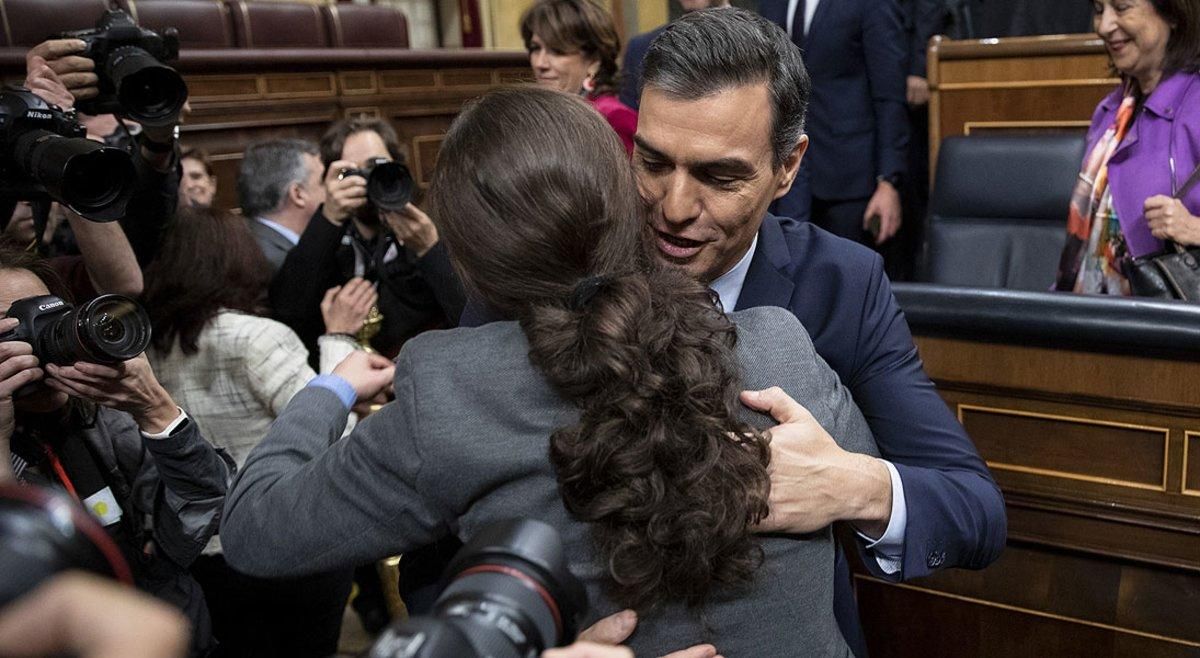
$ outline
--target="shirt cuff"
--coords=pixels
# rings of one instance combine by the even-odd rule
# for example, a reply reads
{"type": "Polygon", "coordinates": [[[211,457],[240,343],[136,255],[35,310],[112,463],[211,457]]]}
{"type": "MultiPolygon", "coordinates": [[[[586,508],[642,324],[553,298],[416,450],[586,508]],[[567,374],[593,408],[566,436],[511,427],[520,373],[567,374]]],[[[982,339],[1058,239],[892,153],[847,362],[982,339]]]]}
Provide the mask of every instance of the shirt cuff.
{"type": "Polygon", "coordinates": [[[308,384],[309,387],[318,387],[327,389],[337,395],[347,410],[351,409],[357,400],[357,393],[351,384],[346,380],[340,376],[332,374],[315,376],[308,384]]]}
{"type": "Polygon", "coordinates": [[[189,418],[182,408],[179,408],[179,414],[162,432],[156,433],[141,432],[144,437],[148,439],[166,439],[175,433],[189,418]]]}
{"type": "Polygon", "coordinates": [[[876,540],[862,533],[856,531],[862,540],[867,542],[865,548],[871,552],[884,573],[890,575],[900,572],[903,563],[904,543],[907,520],[907,512],[903,484],[898,471],[893,464],[885,460],[881,460],[889,471],[892,488],[892,509],[888,525],[883,535],[876,540]]]}

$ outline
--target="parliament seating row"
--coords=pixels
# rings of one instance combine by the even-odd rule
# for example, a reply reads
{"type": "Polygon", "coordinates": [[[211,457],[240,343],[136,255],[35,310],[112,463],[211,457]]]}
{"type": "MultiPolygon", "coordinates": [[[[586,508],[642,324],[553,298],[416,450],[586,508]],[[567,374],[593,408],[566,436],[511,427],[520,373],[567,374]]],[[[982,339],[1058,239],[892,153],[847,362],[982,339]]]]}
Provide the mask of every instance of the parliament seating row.
{"type": "Polygon", "coordinates": [[[157,31],[171,26],[179,30],[180,44],[183,49],[380,48],[407,48],[409,44],[407,20],[400,10],[392,6],[346,4],[318,6],[311,4],[238,0],[53,0],[0,0],[0,16],[4,29],[2,47],[28,48],[59,32],[93,27],[105,9],[120,8],[132,16],[143,26],[157,31]]]}

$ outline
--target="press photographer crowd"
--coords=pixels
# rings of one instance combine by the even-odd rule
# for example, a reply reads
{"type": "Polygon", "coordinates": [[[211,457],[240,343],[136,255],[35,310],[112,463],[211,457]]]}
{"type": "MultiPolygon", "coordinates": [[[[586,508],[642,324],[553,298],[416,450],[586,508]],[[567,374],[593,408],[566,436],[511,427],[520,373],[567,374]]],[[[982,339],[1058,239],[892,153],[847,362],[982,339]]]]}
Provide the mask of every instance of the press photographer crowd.
{"type": "MultiPolygon", "coordinates": [[[[902,228],[910,111],[929,102],[922,47],[945,23],[925,29],[927,3],[883,0],[760,1],[757,13],[714,1],[685,1],[680,18],[621,47],[613,16],[595,0],[533,0],[519,22],[535,84],[496,85],[464,104],[438,145],[436,165],[410,155],[388,119],[356,115],[331,121],[318,141],[279,137],[246,144],[238,163],[235,210],[220,209],[213,161],[187,140],[189,105],[177,30],[141,27],[135,13],[110,8],[93,28],[52,34],[25,54],[25,82],[0,89],[0,656],[279,658],[339,656],[344,618],[358,617],[372,658],[687,658],[868,655],[850,567],[879,581],[900,582],[950,568],[983,569],[998,560],[1008,538],[1005,499],[970,437],[927,376],[879,255],[902,228]]],[[[1116,174],[1126,161],[1118,145],[1132,122],[1153,121],[1158,86],[1187,99],[1200,66],[1200,13],[1182,0],[1096,0],[1095,31],[1138,44],[1108,49],[1127,95],[1102,103],[1068,221],[1057,289],[1118,295],[1139,290],[1114,263],[1167,245],[1188,259],[1200,171],[1195,149],[1171,153],[1171,189],[1141,189],[1116,174]]],[[[1188,299],[1187,282],[1161,265],[1160,292],[1188,299]]]]}

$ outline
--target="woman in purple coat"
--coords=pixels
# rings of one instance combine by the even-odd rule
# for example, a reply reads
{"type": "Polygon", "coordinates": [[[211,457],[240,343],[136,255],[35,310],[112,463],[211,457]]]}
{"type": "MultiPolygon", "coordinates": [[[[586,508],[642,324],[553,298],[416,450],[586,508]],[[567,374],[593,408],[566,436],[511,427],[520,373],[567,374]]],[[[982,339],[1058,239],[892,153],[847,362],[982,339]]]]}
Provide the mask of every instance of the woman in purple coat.
{"type": "Polygon", "coordinates": [[[1175,198],[1200,164],[1200,6],[1193,0],[1093,0],[1095,32],[1103,39],[1122,84],[1098,105],[1089,131],[1087,153],[1071,202],[1067,244],[1062,255],[1056,289],[1067,291],[1116,295],[1131,295],[1126,273],[1130,259],[1161,252],[1167,239],[1186,246],[1200,245],[1200,186],[1195,186],[1180,199],[1175,198]]]}

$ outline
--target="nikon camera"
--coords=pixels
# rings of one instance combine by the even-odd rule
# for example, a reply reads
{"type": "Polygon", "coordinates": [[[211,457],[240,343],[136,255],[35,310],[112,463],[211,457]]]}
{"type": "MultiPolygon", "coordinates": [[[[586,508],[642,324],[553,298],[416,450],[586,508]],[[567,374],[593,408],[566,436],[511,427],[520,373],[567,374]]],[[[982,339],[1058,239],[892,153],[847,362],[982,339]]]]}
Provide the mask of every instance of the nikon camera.
{"type": "MultiPolygon", "coordinates": [[[[84,128],[76,122],[73,115],[47,103],[27,89],[20,87],[7,87],[0,91],[0,199],[8,201],[28,200],[35,201],[49,197],[63,203],[79,214],[95,221],[113,221],[121,218],[132,195],[136,179],[136,173],[129,153],[86,139],[84,128]]],[[[2,217],[0,227],[7,222],[8,217],[2,217]]]]}
{"type": "Polygon", "coordinates": [[[95,61],[99,82],[99,97],[76,102],[79,112],[94,115],[111,113],[127,117],[147,126],[170,126],[175,124],[187,99],[188,89],[181,75],[164,63],[178,59],[179,47],[177,30],[168,27],[162,34],[138,27],[129,15],[119,10],[109,10],[101,18],[94,29],[61,33],[58,38],[81,39],[88,45],[82,55],[95,61]]]}

